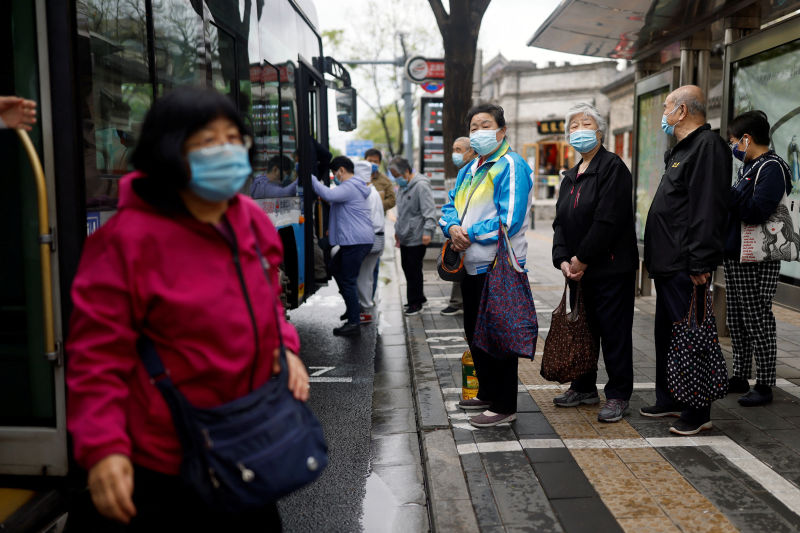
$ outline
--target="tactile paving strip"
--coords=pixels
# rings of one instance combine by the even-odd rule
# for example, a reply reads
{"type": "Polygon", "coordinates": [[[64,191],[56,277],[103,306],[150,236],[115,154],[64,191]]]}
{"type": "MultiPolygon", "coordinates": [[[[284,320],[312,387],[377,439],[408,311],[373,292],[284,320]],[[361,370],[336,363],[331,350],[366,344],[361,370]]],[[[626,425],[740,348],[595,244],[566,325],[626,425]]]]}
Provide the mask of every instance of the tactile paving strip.
{"type": "MultiPolygon", "coordinates": [[[[737,532],[736,527],[705,497],[686,481],[680,473],[654,449],[649,447],[621,447],[605,448],[579,447],[580,442],[590,447],[591,442],[578,441],[575,446],[568,445],[569,450],[614,517],[626,532],[635,533],[685,532],[720,533],[737,532]]],[[[625,420],[611,424],[599,423],[596,418],[599,405],[564,408],[557,408],[551,400],[561,392],[552,388],[528,391],[561,439],[605,440],[610,439],[641,439],[640,434],[625,420]]],[[[541,385],[550,384],[539,374],[541,357],[534,361],[520,360],[519,378],[524,385],[541,385]]],[[[543,350],[543,343],[540,339],[539,350],[543,350]]]]}

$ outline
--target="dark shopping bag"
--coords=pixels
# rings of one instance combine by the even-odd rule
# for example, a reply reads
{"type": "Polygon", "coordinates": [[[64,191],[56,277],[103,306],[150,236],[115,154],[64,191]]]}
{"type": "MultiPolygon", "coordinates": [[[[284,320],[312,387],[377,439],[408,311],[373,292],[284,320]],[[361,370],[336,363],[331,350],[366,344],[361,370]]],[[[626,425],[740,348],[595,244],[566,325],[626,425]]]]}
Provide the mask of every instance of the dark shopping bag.
{"type": "Polygon", "coordinates": [[[727,394],[728,382],[727,366],[719,342],[711,295],[708,284],[703,287],[705,294],[704,316],[701,322],[697,320],[697,288],[693,289],[689,312],[685,318],[673,324],[667,366],[667,385],[674,400],[693,408],[707,407],[715,400],[723,397],[727,394]]]}
{"type": "Polygon", "coordinates": [[[565,281],[565,289],[560,303],[553,312],[549,331],[545,343],[540,373],[546,380],[562,383],[571,382],[586,373],[596,369],[599,355],[599,340],[593,336],[589,328],[582,296],[580,282],[578,282],[575,304],[570,313],[566,313],[566,298],[569,285],[565,281]]]}
{"type": "Polygon", "coordinates": [[[505,226],[501,223],[499,233],[497,252],[494,264],[487,275],[478,312],[473,344],[496,358],[507,359],[514,357],[534,358],[538,335],[538,322],[527,273],[519,264],[513,251],[505,226]]]}

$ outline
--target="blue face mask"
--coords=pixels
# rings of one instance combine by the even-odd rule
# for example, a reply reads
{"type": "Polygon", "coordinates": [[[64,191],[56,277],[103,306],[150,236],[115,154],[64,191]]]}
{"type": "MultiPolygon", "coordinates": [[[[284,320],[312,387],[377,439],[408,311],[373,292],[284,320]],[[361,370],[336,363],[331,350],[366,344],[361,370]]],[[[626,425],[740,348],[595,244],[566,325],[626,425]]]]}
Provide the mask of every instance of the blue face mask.
{"type": "Polygon", "coordinates": [[[496,150],[500,144],[496,138],[496,134],[501,129],[489,130],[483,129],[485,130],[478,130],[470,134],[470,145],[473,150],[481,156],[485,156],[490,154],[496,150]]]}
{"type": "Polygon", "coordinates": [[[734,157],[740,161],[744,162],[746,156],[746,152],[749,147],[749,140],[743,137],[739,141],[731,146],[732,152],[734,157]],[[746,150],[742,151],[738,149],[738,144],[741,143],[742,139],[746,140],[745,141],[745,149],[746,150]]]}
{"type": "Polygon", "coordinates": [[[405,188],[408,186],[408,182],[405,178],[399,177],[397,179],[396,177],[396,182],[400,188],[405,188]]]}
{"type": "Polygon", "coordinates": [[[337,186],[341,184],[341,181],[336,177],[334,177],[333,180],[334,184],[338,185],[337,186]]]}
{"type": "Polygon", "coordinates": [[[464,162],[463,158],[463,154],[457,153],[453,153],[452,156],[452,160],[454,164],[457,168],[462,166],[464,162]]]}
{"type": "Polygon", "coordinates": [[[670,125],[667,120],[667,117],[671,115],[681,107],[677,106],[671,112],[667,114],[662,116],[661,126],[663,131],[668,135],[674,135],[674,130],[677,123],[673,125],[670,125]]]}
{"type": "Polygon", "coordinates": [[[211,202],[220,202],[232,198],[241,188],[252,171],[248,156],[248,149],[243,145],[225,144],[200,149],[189,152],[187,157],[191,173],[191,178],[188,185],[189,189],[200,197],[211,202]]]}
{"type": "Polygon", "coordinates": [[[379,171],[379,167],[378,165],[373,163],[371,172],[374,173],[378,172],[379,171]]]}
{"type": "Polygon", "coordinates": [[[596,134],[596,130],[578,130],[570,133],[569,142],[574,149],[580,153],[587,153],[594,149],[598,144],[598,140],[596,134]]]}

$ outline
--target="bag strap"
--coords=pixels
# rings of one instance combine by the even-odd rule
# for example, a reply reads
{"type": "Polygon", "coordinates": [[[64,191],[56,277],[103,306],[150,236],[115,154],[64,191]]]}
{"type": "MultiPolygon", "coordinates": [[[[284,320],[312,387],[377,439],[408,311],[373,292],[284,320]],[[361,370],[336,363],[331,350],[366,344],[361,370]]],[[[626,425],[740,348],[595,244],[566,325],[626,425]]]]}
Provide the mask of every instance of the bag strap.
{"type": "Polygon", "coordinates": [[[496,161],[492,163],[492,164],[478,181],[468,196],[465,206],[464,211],[460,219],[460,223],[465,219],[471,199],[474,194],[485,179],[496,161]]]}
{"type": "Polygon", "coordinates": [[[783,165],[781,165],[779,161],[770,158],[761,163],[757,171],[753,186],[753,196],[754,196],[757,183],[760,173],[764,166],[770,162],[776,163],[779,167],[781,171],[782,176],[784,183],[784,194],[786,194],[786,177],[784,171],[783,165]]]}
{"type": "Polygon", "coordinates": [[[507,228],[503,222],[498,217],[499,227],[498,249],[496,254],[495,263],[502,251],[505,251],[508,256],[509,262],[514,270],[521,273],[526,271],[521,266],[514,252],[507,228]]]}
{"type": "MultiPolygon", "coordinates": [[[[278,313],[276,305],[271,305],[274,315],[276,328],[278,333],[279,343],[279,357],[282,370],[279,375],[279,379],[288,385],[288,361],[278,313]]],[[[263,254],[259,244],[257,235],[251,223],[251,230],[253,234],[257,254],[264,274],[268,285],[272,290],[272,283],[269,276],[269,264],[263,254]]]]}

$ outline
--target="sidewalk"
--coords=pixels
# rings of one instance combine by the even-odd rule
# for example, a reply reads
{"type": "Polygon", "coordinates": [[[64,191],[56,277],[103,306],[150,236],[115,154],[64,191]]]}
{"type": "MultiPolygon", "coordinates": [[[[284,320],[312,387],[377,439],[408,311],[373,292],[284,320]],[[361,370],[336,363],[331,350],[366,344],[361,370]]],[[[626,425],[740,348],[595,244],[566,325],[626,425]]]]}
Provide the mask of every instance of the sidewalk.
{"type": "MultiPolygon", "coordinates": [[[[551,399],[567,387],[545,381],[539,374],[540,358],[552,311],[562,298],[563,278],[550,262],[552,232],[548,223],[537,221],[536,230],[528,231],[528,267],[539,319],[540,337],[535,361],[520,361],[518,419],[511,424],[480,430],[468,425],[467,415],[456,407],[461,391],[461,354],[466,348],[460,316],[446,318],[438,313],[449,301],[450,284],[439,280],[433,263],[426,262],[425,291],[430,305],[422,314],[404,319],[412,365],[412,379],[432,523],[434,531],[480,532],[523,531],[552,532],[790,532],[800,530],[800,327],[800,313],[775,307],[778,323],[778,385],[772,405],[746,409],[737,405],[735,393],[714,404],[712,411],[713,429],[691,438],[677,437],[667,432],[672,420],[647,419],[638,414],[639,407],[653,402],[655,373],[653,334],[655,296],[637,298],[633,332],[635,388],[627,418],[615,425],[596,422],[597,405],[571,409],[555,409],[551,399]]],[[[606,378],[601,359],[598,380],[601,391],[606,378]]],[[[720,340],[730,362],[730,338],[720,340]]]]}

